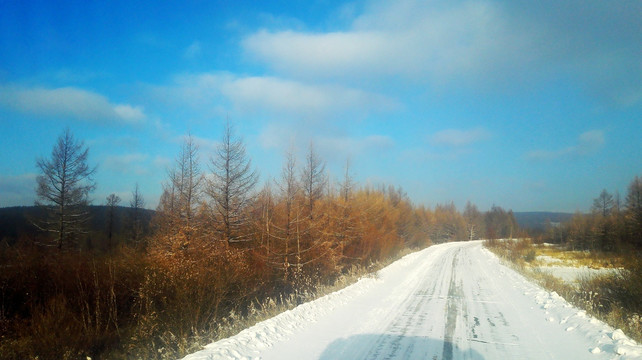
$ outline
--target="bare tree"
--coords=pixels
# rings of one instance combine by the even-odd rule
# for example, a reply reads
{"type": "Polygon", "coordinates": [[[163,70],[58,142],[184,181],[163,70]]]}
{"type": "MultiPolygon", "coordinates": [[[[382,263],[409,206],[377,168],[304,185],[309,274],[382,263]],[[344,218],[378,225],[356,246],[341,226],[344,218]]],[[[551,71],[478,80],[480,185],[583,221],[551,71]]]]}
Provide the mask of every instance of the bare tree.
{"type": "Polygon", "coordinates": [[[221,224],[219,231],[222,238],[228,245],[232,243],[247,240],[240,230],[249,223],[245,211],[253,197],[253,190],[258,180],[258,176],[251,166],[251,160],[247,158],[245,146],[241,139],[234,136],[229,120],[225,127],[222,140],[211,160],[211,166],[212,176],[207,185],[207,193],[213,201],[213,208],[215,216],[221,224]]]}
{"type": "Polygon", "coordinates": [[[299,183],[296,178],[296,160],[291,150],[286,155],[286,160],[282,172],[281,180],[278,184],[281,194],[281,198],[285,205],[285,216],[282,230],[284,234],[282,238],[285,244],[284,261],[285,280],[287,281],[289,262],[288,258],[291,251],[289,247],[291,241],[294,237],[296,241],[296,248],[293,252],[296,258],[296,271],[300,270],[300,265],[301,259],[300,254],[301,248],[299,232],[295,230],[295,225],[298,230],[298,219],[299,209],[297,205],[297,196],[300,190],[299,183]]]}
{"type": "Polygon", "coordinates": [[[107,220],[108,224],[108,248],[112,248],[113,244],[113,235],[116,217],[116,208],[120,202],[122,198],[113,193],[106,197],[106,204],[108,208],[108,216],[107,220]]]}
{"type": "Polygon", "coordinates": [[[347,159],[345,167],[344,178],[342,182],[341,181],[340,195],[344,200],[347,203],[352,194],[353,189],[355,185],[352,176],[350,172],[350,168],[351,164],[350,159],[347,159]]]}
{"type": "Polygon", "coordinates": [[[613,209],[615,204],[612,196],[605,188],[600,194],[598,198],[594,199],[592,209],[594,212],[598,213],[602,216],[605,217],[609,215],[613,209]]]}
{"type": "Polygon", "coordinates": [[[182,145],[180,153],[176,160],[176,165],[174,169],[170,170],[169,175],[172,186],[176,191],[175,193],[178,216],[181,220],[181,224],[186,230],[187,239],[189,240],[192,231],[194,215],[195,210],[202,193],[203,177],[200,170],[199,157],[199,149],[190,133],[185,139],[182,145]]]}
{"type": "Polygon", "coordinates": [[[141,239],[143,232],[142,211],[145,205],[145,202],[143,197],[139,190],[139,186],[137,182],[134,190],[132,193],[132,198],[130,202],[131,240],[135,245],[139,243],[141,239]]]}
{"type": "Polygon", "coordinates": [[[73,243],[84,231],[84,227],[89,218],[86,208],[89,202],[88,197],[89,193],[95,189],[95,183],[93,178],[96,168],[90,168],[87,162],[88,156],[88,150],[82,141],[76,140],[70,130],[66,129],[59,137],[52,151],[50,159],[39,158],[36,164],[42,174],[37,177],[37,198],[36,205],[47,208],[47,218],[36,224],[42,230],[55,234],[58,248],[62,249],[64,242],[73,243]]]}
{"type": "Polygon", "coordinates": [[[268,180],[264,185],[258,196],[258,202],[260,207],[261,213],[260,221],[257,227],[260,229],[261,237],[260,235],[261,242],[261,246],[264,246],[266,250],[265,256],[269,258],[271,250],[271,225],[274,214],[274,200],[273,198],[271,182],[268,180]]]}
{"type": "Polygon", "coordinates": [[[484,221],[483,214],[478,210],[477,206],[468,201],[466,204],[463,214],[463,217],[465,221],[468,240],[473,240],[477,239],[485,233],[484,228],[484,221]]]}
{"type": "Polygon", "coordinates": [[[635,246],[642,247],[642,178],[636,176],[629,185],[626,201],[627,220],[633,237],[632,239],[635,246]]]}
{"type": "Polygon", "coordinates": [[[316,152],[312,143],[311,142],[302,173],[302,186],[308,209],[310,219],[313,219],[313,213],[314,203],[322,197],[327,180],[325,173],[325,164],[319,157],[316,152]]]}

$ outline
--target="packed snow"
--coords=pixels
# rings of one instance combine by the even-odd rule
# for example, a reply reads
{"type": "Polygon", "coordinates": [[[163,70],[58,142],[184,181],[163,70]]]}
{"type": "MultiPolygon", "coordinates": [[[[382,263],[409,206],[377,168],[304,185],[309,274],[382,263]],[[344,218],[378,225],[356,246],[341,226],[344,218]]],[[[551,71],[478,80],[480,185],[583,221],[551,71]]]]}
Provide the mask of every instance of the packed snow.
{"type": "Polygon", "coordinates": [[[620,330],[614,329],[570,305],[556,293],[549,293],[500,263],[497,257],[483,247],[480,241],[436,245],[409,255],[378,272],[376,276],[363,278],[351,286],[257,324],[232,337],[207,345],[203,350],[187,356],[184,360],[227,359],[517,359],[642,359],[642,346],[631,340],[620,330]]]}

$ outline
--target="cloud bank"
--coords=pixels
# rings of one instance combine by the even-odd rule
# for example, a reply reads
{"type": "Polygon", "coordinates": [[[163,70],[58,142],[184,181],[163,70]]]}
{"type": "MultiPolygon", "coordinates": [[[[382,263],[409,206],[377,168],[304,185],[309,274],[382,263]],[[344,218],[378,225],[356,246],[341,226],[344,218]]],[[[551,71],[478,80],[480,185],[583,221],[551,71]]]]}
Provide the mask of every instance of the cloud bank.
{"type": "Polygon", "coordinates": [[[247,36],[242,43],[243,50],[252,58],[281,74],[311,79],[402,77],[439,86],[466,84],[478,88],[530,84],[569,73],[591,93],[622,104],[634,104],[642,99],[642,64],[639,60],[642,49],[642,24],[639,20],[642,4],[638,1],[599,2],[571,1],[483,1],[479,2],[402,0],[393,2],[380,0],[368,2],[365,11],[353,19],[346,30],[322,32],[262,29],[247,36]]]}
{"type": "Polygon", "coordinates": [[[103,123],[114,120],[124,124],[135,124],[143,122],[146,116],[142,107],[125,104],[115,104],[109,101],[105,96],[89,91],[73,87],[50,88],[38,87],[25,87],[10,85],[0,85],[0,106],[6,107],[16,111],[32,115],[48,117],[68,117],[88,122],[103,123]]]}

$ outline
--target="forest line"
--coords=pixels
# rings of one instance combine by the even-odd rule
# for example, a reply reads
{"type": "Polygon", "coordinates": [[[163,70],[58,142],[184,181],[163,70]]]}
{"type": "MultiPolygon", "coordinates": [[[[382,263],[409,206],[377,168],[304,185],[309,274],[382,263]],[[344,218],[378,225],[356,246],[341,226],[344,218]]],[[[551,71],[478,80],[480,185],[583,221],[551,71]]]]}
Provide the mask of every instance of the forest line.
{"type": "Polygon", "coordinates": [[[371,272],[406,249],[419,249],[439,242],[517,236],[520,232],[511,212],[496,206],[486,213],[469,203],[461,214],[452,203],[430,208],[414,205],[402,189],[391,186],[361,186],[354,181],[348,164],[340,181],[329,182],[324,163],[312,145],[301,165],[292,153],[286,154],[280,177],[257,188],[258,176],[245,152],[245,145],[228,123],[218,148],[207,163],[201,161],[202,154],[190,135],[186,137],[168,174],[158,206],[149,224],[143,218],[144,201],[136,184],[125,219],[118,218],[121,199],[113,193],[107,197],[104,233],[89,231],[89,197],[96,185],[93,177],[96,167],[88,163],[88,148],[67,129],[60,135],[50,157],[38,159],[37,197],[41,215],[31,219],[40,233],[1,246],[0,257],[3,270],[0,280],[2,306],[0,316],[0,358],[40,358],[174,358],[222,334],[229,319],[246,316],[271,302],[295,304],[310,298],[319,286],[329,286],[346,274],[371,272]]]}

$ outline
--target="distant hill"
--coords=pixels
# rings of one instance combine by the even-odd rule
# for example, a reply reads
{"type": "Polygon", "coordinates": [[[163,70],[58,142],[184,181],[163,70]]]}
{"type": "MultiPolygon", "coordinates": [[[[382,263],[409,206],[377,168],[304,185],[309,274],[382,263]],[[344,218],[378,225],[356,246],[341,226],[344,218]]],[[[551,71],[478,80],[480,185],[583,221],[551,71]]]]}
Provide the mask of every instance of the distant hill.
{"type": "MultiPolygon", "coordinates": [[[[32,236],[39,233],[38,229],[32,224],[31,219],[43,218],[46,215],[44,209],[34,206],[22,206],[20,207],[12,207],[0,208],[0,241],[5,240],[10,244],[15,242],[22,235],[32,236]]],[[[90,215],[89,230],[91,233],[100,234],[106,232],[107,226],[108,206],[98,205],[88,207],[90,215]]],[[[125,221],[130,215],[130,207],[117,206],[115,214],[114,234],[122,234],[125,230],[125,221]]],[[[152,217],[155,211],[147,209],[142,209],[143,228],[148,228],[152,217]]]]}
{"type": "Polygon", "coordinates": [[[569,220],[574,215],[570,213],[550,212],[515,212],[514,215],[515,219],[520,227],[524,229],[539,231],[546,229],[547,224],[552,223],[552,224],[561,223],[569,220]]]}

